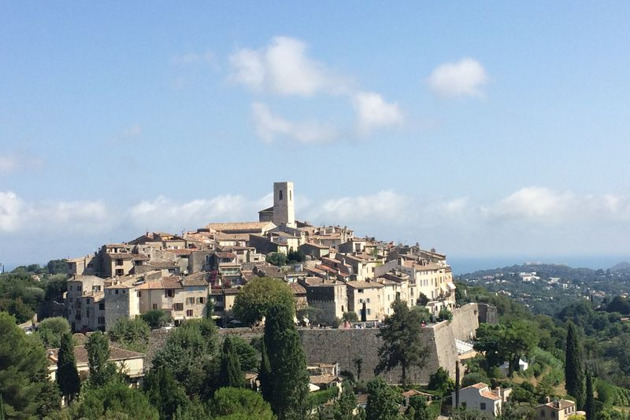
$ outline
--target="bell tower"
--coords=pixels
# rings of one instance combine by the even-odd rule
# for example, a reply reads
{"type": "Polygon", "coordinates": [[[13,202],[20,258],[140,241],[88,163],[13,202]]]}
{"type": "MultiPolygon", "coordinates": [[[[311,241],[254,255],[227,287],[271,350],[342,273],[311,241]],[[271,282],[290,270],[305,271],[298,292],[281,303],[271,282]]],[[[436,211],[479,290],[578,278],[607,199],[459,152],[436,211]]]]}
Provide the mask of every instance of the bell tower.
{"type": "Polygon", "coordinates": [[[290,227],[295,227],[294,187],[292,182],[275,182],[274,187],[273,223],[279,226],[283,224],[290,227]]]}

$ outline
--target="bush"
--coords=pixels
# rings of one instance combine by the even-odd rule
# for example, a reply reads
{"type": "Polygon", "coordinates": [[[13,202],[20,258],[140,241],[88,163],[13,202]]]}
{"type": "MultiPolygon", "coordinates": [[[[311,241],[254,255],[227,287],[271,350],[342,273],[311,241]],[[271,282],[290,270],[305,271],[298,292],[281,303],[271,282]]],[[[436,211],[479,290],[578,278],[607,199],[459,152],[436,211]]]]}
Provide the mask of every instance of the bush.
{"type": "Polygon", "coordinates": [[[157,310],[151,310],[141,315],[141,319],[148,324],[151,329],[155,329],[164,327],[172,320],[169,314],[165,311],[156,309],[157,310]]]}

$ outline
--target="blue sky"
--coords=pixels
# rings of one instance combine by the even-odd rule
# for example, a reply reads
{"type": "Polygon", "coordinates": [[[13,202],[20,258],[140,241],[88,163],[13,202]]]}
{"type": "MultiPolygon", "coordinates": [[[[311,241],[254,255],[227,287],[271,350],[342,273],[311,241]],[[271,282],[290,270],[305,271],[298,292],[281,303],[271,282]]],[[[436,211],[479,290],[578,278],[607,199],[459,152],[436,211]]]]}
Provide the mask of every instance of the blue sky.
{"type": "Polygon", "coordinates": [[[396,2],[237,2],[4,2],[0,7],[0,260],[6,266],[89,254],[104,243],[130,240],[147,230],[181,232],[212,222],[254,220],[269,203],[273,181],[292,180],[295,184],[298,220],[352,226],[358,234],[433,247],[453,258],[546,256],[559,259],[570,256],[627,255],[630,251],[629,139],[630,127],[630,29],[627,24],[630,5],[617,2],[396,2]]]}

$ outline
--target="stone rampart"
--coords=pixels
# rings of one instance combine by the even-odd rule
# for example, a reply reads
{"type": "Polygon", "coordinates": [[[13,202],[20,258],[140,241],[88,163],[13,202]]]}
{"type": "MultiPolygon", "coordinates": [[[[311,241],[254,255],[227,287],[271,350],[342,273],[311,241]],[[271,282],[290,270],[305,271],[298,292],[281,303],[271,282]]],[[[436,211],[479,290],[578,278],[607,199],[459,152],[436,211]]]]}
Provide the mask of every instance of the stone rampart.
{"type": "MultiPolygon", "coordinates": [[[[377,337],[378,329],[301,329],[300,333],[307,359],[307,363],[339,363],[341,370],[352,372],[356,377],[358,373],[356,360],[361,358],[361,379],[369,380],[374,377],[374,370],[378,362],[378,349],[383,342],[377,337]]],[[[478,326],[478,310],[476,304],[469,304],[454,311],[452,320],[429,325],[421,330],[422,340],[426,347],[426,363],[422,369],[412,368],[408,375],[409,380],[416,383],[428,383],[429,376],[441,366],[448,371],[453,377],[455,373],[455,363],[458,357],[454,339],[469,340],[478,326]]],[[[397,368],[382,375],[387,382],[394,383],[399,383],[401,370],[397,368]]]]}

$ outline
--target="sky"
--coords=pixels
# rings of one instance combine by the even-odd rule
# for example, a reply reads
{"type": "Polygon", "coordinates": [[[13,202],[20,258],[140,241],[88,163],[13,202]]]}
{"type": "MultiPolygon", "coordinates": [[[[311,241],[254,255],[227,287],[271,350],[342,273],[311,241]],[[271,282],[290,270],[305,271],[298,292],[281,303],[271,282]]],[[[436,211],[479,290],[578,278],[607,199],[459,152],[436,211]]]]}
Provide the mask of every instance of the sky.
{"type": "Polygon", "coordinates": [[[555,261],[599,257],[630,258],[630,77],[630,3],[621,2],[542,1],[520,2],[347,2],[161,1],[57,2],[8,1],[0,3],[0,263],[8,267],[90,254],[104,244],[131,240],[149,230],[182,233],[218,221],[257,221],[257,211],[271,205],[273,181],[294,181],[298,220],[352,227],[357,235],[435,248],[451,260],[506,258],[545,258],[555,261]]]}

